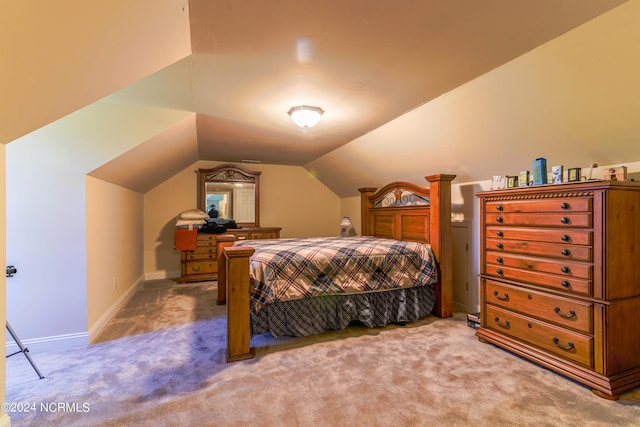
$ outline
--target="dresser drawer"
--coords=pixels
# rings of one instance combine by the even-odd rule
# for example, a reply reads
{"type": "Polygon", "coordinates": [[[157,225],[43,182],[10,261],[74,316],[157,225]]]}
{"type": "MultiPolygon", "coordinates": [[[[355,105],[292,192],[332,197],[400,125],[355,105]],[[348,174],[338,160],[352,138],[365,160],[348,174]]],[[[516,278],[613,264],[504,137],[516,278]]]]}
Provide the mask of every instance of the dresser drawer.
{"type": "Polygon", "coordinates": [[[485,241],[485,249],[500,252],[506,252],[541,256],[566,260],[583,261],[588,262],[592,262],[592,248],[588,246],[584,246],[550,243],[510,240],[487,238],[485,241]]]}
{"type": "Polygon", "coordinates": [[[199,247],[209,247],[213,246],[214,248],[216,245],[216,238],[214,234],[203,233],[199,233],[197,236],[197,241],[196,245],[199,247]]]}
{"type": "Polygon", "coordinates": [[[592,296],[593,292],[592,287],[592,282],[588,280],[560,276],[552,274],[542,273],[539,272],[487,264],[485,268],[485,274],[499,278],[509,280],[525,282],[529,284],[552,288],[573,294],[587,296],[592,296]]]}
{"type": "Polygon", "coordinates": [[[559,356],[591,368],[593,367],[593,340],[591,336],[585,335],[556,326],[491,305],[486,305],[486,327],[538,347],[559,356]]]}
{"type": "Polygon", "coordinates": [[[537,258],[516,255],[508,253],[487,251],[485,259],[486,263],[508,267],[553,274],[584,279],[592,279],[593,275],[593,265],[590,263],[585,263],[537,258]]]}
{"type": "Polygon", "coordinates": [[[202,254],[211,254],[215,255],[217,250],[216,246],[197,246],[195,251],[188,251],[202,254]]]}
{"type": "Polygon", "coordinates": [[[183,263],[183,275],[201,274],[210,273],[217,273],[217,262],[211,261],[189,261],[183,263]]]}
{"type": "Polygon", "coordinates": [[[545,212],[590,212],[592,208],[591,198],[586,198],[560,198],[537,200],[530,200],[496,201],[486,203],[486,213],[497,212],[511,212],[522,213],[545,212]]]}
{"type": "Polygon", "coordinates": [[[216,260],[216,253],[215,248],[213,250],[201,251],[183,251],[183,261],[200,260],[216,260]]]}
{"type": "Polygon", "coordinates": [[[499,238],[511,240],[520,240],[544,242],[555,243],[563,243],[588,246],[592,245],[593,237],[593,233],[591,230],[573,229],[555,229],[533,228],[523,228],[496,226],[490,226],[486,228],[486,237],[493,238],[499,238]]]}
{"type": "Polygon", "coordinates": [[[493,304],[562,326],[571,328],[584,333],[589,334],[593,332],[593,304],[589,303],[550,295],[534,291],[501,284],[487,279],[484,283],[487,303],[493,304]]]}
{"type": "Polygon", "coordinates": [[[251,239],[273,239],[278,238],[278,233],[274,231],[270,232],[251,233],[250,236],[251,239]]]}
{"type": "Polygon", "coordinates": [[[590,228],[592,225],[592,215],[586,212],[584,213],[486,213],[486,225],[530,226],[543,227],[575,227],[590,228]]]}

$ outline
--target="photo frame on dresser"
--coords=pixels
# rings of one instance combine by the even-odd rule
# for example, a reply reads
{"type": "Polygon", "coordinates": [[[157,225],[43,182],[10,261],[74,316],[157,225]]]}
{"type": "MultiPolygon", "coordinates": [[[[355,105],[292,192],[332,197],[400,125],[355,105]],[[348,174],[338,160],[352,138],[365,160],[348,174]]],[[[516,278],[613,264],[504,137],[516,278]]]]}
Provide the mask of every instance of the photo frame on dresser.
{"type": "Polygon", "coordinates": [[[523,171],[521,171],[519,175],[518,186],[520,187],[524,187],[529,186],[530,176],[530,172],[527,170],[523,171]]]}
{"type": "Polygon", "coordinates": [[[568,182],[576,182],[581,181],[581,168],[577,167],[579,168],[569,168],[568,171],[568,182]]]}
{"type": "Polygon", "coordinates": [[[551,169],[552,173],[551,178],[551,183],[554,184],[559,184],[563,182],[563,179],[564,169],[563,165],[559,165],[555,166],[552,166],[551,169]]]}
{"type": "Polygon", "coordinates": [[[494,175],[493,177],[492,175],[491,188],[492,190],[501,189],[503,188],[503,176],[498,176],[494,175]]]}

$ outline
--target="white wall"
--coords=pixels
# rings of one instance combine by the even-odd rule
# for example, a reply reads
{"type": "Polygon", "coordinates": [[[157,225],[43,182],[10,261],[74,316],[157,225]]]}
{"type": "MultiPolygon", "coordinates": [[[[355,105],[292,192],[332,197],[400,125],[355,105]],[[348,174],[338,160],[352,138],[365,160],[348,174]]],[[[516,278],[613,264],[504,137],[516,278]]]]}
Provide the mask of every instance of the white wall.
{"type": "MultiPolygon", "coordinates": [[[[46,131],[23,138],[20,142],[9,144],[6,151],[7,169],[7,262],[16,266],[18,272],[7,284],[7,318],[23,341],[37,337],[52,343],[56,340],[65,340],[77,345],[86,344],[86,251],[85,182],[84,175],[87,162],[81,140],[74,139],[53,141],[48,139],[46,131]]],[[[36,351],[33,345],[28,345],[32,351],[36,351]]]]}
{"type": "MultiPolygon", "coordinates": [[[[138,107],[126,107],[101,103],[96,103],[8,144],[6,150],[7,174],[7,262],[16,265],[19,274],[12,278],[7,289],[7,317],[31,351],[55,349],[88,344],[87,288],[94,285],[88,282],[87,259],[87,188],[85,176],[94,169],[185,118],[189,113],[138,107]]],[[[122,277],[130,277],[133,273],[122,271],[122,277]]],[[[136,255],[141,258],[140,247],[136,255]]]]}

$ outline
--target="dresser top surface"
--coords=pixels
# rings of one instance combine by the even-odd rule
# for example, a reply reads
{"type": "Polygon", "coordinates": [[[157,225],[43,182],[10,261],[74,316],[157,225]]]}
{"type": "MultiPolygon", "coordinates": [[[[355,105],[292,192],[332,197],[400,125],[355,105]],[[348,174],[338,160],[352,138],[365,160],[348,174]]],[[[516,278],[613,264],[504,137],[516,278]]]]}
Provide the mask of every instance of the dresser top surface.
{"type": "Polygon", "coordinates": [[[550,184],[492,190],[482,191],[476,193],[476,197],[498,196],[521,195],[531,193],[557,193],[574,192],[598,190],[640,190],[640,182],[632,181],[615,181],[594,180],[590,181],[586,181],[557,184],[550,184]]]}

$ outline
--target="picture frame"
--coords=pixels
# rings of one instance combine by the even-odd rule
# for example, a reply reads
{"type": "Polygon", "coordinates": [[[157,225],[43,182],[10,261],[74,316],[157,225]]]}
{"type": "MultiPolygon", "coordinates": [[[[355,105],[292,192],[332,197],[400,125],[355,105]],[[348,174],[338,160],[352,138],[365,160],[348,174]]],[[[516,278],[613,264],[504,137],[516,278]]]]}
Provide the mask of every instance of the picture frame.
{"type": "Polygon", "coordinates": [[[551,167],[552,174],[551,179],[552,179],[551,183],[554,184],[561,184],[563,181],[564,169],[563,165],[559,165],[555,166],[551,167]]]}
{"type": "Polygon", "coordinates": [[[518,186],[522,187],[529,186],[530,176],[530,174],[528,170],[524,171],[521,171],[519,175],[518,186]]]}
{"type": "Polygon", "coordinates": [[[503,188],[503,176],[492,176],[491,189],[492,190],[499,190],[503,188]]]}
{"type": "Polygon", "coordinates": [[[519,177],[517,176],[507,176],[506,179],[506,187],[509,188],[514,188],[518,187],[519,179],[519,177]]]}
{"type": "Polygon", "coordinates": [[[576,182],[581,181],[581,168],[577,167],[578,168],[569,168],[568,171],[568,182],[576,182]]]}

